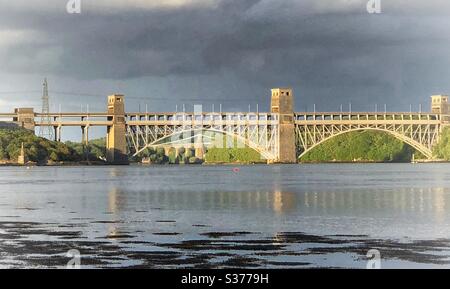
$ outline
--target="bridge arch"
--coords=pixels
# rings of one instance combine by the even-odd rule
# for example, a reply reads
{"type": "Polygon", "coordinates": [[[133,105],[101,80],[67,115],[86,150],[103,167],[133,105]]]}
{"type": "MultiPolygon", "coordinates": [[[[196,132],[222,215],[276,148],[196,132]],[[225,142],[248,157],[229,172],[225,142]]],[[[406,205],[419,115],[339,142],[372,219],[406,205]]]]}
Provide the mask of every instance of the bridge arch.
{"type": "Polygon", "coordinates": [[[387,129],[379,128],[370,128],[364,127],[366,128],[355,128],[342,131],[336,133],[326,137],[317,142],[302,152],[298,157],[298,159],[302,158],[302,157],[315,148],[325,142],[337,136],[352,132],[359,131],[379,131],[384,132],[409,145],[421,153],[429,159],[433,158],[432,157],[432,153],[431,149],[430,149],[411,138],[407,136],[401,134],[387,129]]]}
{"type": "MultiPolygon", "coordinates": [[[[243,144],[259,153],[262,157],[269,160],[275,158],[274,153],[268,149],[254,142],[249,139],[235,133],[229,132],[225,130],[221,130],[213,128],[196,128],[198,129],[188,128],[190,129],[178,130],[173,132],[169,134],[163,136],[144,146],[135,152],[132,156],[135,156],[144,151],[145,149],[159,146],[175,144],[179,141],[175,140],[172,140],[175,135],[181,135],[194,132],[194,135],[199,132],[211,132],[216,133],[234,138],[243,143],[243,144]],[[162,142],[167,139],[170,142],[162,142]]],[[[187,139],[180,139],[180,143],[187,139]]]]}

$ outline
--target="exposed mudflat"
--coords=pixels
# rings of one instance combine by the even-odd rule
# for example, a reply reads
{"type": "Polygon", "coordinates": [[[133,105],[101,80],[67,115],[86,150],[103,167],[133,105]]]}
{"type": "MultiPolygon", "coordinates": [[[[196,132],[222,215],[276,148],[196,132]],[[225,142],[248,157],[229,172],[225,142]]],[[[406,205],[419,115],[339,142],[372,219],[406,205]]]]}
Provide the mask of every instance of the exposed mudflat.
{"type": "Polygon", "coordinates": [[[71,258],[66,255],[69,250],[76,249],[81,253],[81,265],[87,268],[106,268],[113,267],[136,268],[306,268],[329,267],[358,267],[363,268],[367,261],[366,253],[371,249],[379,250],[382,258],[380,263],[397,261],[415,264],[415,267],[433,267],[433,265],[450,265],[450,239],[424,240],[398,240],[372,239],[364,235],[348,235],[318,236],[296,232],[282,232],[270,237],[258,232],[218,232],[210,231],[198,234],[198,239],[182,239],[182,233],[172,232],[154,232],[153,235],[168,236],[176,236],[182,241],[176,242],[152,242],[140,240],[131,233],[116,233],[90,241],[77,227],[84,224],[61,225],[54,223],[20,222],[6,222],[0,222],[0,266],[8,268],[64,268],[71,258]],[[351,257],[351,266],[338,266],[332,265],[336,253],[351,257]],[[330,265],[325,265],[328,258],[330,265]]]}

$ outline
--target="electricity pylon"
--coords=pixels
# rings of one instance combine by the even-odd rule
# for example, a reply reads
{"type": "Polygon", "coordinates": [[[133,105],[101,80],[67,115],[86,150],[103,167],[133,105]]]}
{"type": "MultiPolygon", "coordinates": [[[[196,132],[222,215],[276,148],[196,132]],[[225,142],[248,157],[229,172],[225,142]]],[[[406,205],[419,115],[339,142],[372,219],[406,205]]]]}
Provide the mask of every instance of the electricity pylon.
{"type": "Polygon", "coordinates": [[[39,129],[39,136],[42,137],[46,138],[50,140],[53,140],[54,135],[53,128],[51,125],[51,119],[49,113],[49,104],[48,85],[46,77],[44,80],[43,87],[42,103],[41,120],[41,125],[39,129]]]}

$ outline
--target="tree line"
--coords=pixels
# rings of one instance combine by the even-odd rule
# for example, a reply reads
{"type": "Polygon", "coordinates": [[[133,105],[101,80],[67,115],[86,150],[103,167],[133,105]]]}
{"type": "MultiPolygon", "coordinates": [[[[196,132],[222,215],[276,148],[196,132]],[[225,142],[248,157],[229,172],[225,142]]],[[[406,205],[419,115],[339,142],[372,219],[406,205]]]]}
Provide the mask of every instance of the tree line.
{"type": "Polygon", "coordinates": [[[41,137],[35,136],[33,132],[23,129],[15,129],[0,129],[0,160],[16,161],[20,154],[22,142],[23,143],[26,156],[29,161],[40,163],[51,161],[55,162],[62,161],[81,161],[81,155],[73,148],[63,143],[51,141],[41,137]]]}
{"type": "MultiPolygon", "coordinates": [[[[406,162],[411,160],[413,153],[416,159],[424,157],[408,145],[384,132],[372,131],[351,132],[337,136],[321,144],[309,152],[300,159],[301,162],[351,162],[355,161],[366,162],[406,162]]],[[[28,130],[15,128],[8,128],[0,130],[0,160],[15,162],[19,156],[22,142],[28,160],[38,163],[44,163],[48,161],[59,162],[76,162],[88,159],[92,161],[106,161],[106,139],[102,138],[90,141],[88,146],[75,142],[68,141],[64,143],[51,141],[37,136],[28,130]]],[[[258,152],[248,147],[240,148],[236,147],[226,148],[213,147],[205,149],[203,159],[196,157],[194,148],[182,148],[176,149],[172,147],[166,151],[163,147],[145,149],[134,161],[146,161],[153,164],[199,164],[204,162],[209,163],[259,163],[265,161],[258,152]]],[[[433,149],[433,153],[436,158],[450,161],[450,128],[444,128],[438,142],[433,149]]]]}
{"type": "Polygon", "coordinates": [[[415,158],[422,158],[421,154],[410,146],[390,135],[384,132],[374,131],[356,131],[339,135],[326,141],[310,151],[302,157],[300,161],[305,162],[352,162],[356,161],[365,162],[407,162],[411,160],[413,154],[415,154],[415,158]]]}

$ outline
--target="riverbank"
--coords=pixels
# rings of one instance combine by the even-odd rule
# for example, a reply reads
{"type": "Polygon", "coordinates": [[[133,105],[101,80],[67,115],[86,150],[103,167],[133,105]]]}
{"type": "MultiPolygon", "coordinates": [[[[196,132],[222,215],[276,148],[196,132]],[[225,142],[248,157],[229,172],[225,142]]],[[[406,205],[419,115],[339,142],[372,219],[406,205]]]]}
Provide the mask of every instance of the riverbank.
{"type": "MultiPolygon", "coordinates": [[[[0,167],[32,167],[36,166],[39,167],[74,167],[81,166],[79,167],[90,166],[111,166],[117,164],[112,164],[102,161],[90,161],[68,162],[60,162],[38,163],[30,162],[24,165],[7,161],[0,161],[0,167]]],[[[269,163],[261,161],[262,162],[219,162],[186,164],[182,163],[176,164],[167,163],[161,164],[156,164],[137,162],[130,162],[129,165],[134,166],[156,167],[163,166],[246,166],[269,165],[283,165],[283,163],[269,163]]],[[[433,160],[421,159],[413,162],[375,161],[365,161],[361,160],[351,161],[300,161],[294,164],[302,165],[313,164],[389,164],[399,164],[416,163],[420,164],[433,163],[450,163],[450,161],[441,159],[433,160]]],[[[285,165],[293,165],[291,163],[285,165]]]]}
{"type": "MultiPolygon", "coordinates": [[[[164,164],[151,164],[135,162],[130,162],[129,166],[158,167],[162,167],[171,166],[175,167],[177,166],[181,167],[190,166],[247,166],[276,165],[311,165],[327,164],[331,165],[336,164],[393,164],[391,165],[400,164],[406,164],[410,163],[415,164],[447,163],[450,163],[450,161],[442,160],[417,160],[414,162],[390,162],[358,161],[354,162],[344,161],[315,162],[301,162],[285,164],[281,163],[268,163],[264,162],[250,163],[238,162],[240,163],[213,163],[191,164],[172,164],[168,163],[164,164]]],[[[60,162],[62,163],[41,164],[31,163],[22,165],[17,163],[0,163],[0,167],[75,167],[96,166],[100,167],[107,166],[113,166],[118,165],[104,162],[60,162]]],[[[120,165],[123,166],[128,166],[126,165],[120,165]]]]}
{"type": "Polygon", "coordinates": [[[51,167],[60,166],[102,166],[109,165],[108,163],[99,161],[80,161],[78,162],[59,162],[41,163],[29,162],[25,164],[21,164],[14,162],[0,162],[0,167],[9,167],[7,166],[16,167],[24,167],[43,166],[47,166],[51,167]]]}
{"type": "Polygon", "coordinates": [[[335,160],[327,161],[300,161],[297,163],[302,164],[392,164],[413,163],[450,163],[450,161],[443,159],[417,159],[413,161],[374,161],[366,160],[344,161],[339,161],[335,160]]]}

